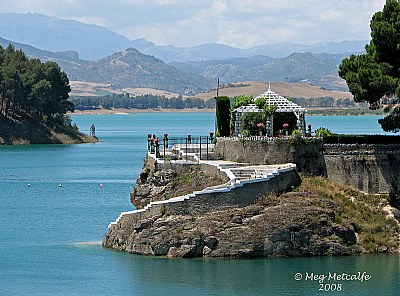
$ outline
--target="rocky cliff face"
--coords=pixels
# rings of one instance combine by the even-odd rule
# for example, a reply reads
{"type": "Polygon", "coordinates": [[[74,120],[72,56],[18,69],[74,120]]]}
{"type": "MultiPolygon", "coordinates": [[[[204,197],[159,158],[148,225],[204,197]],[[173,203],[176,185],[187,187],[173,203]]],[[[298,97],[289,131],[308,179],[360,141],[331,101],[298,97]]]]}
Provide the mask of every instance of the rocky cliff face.
{"type": "Polygon", "coordinates": [[[147,157],[134,189],[130,195],[131,203],[138,209],[142,208],[152,201],[166,200],[172,197],[188,194],[194,191],[203,189],[210,186],[219,185],[229,181],[228,177],[217,169],[207,165],[187,164],[182,165],[169,163],[161,164],[155,162],[151,157],[147,157]]]}
{"type": "Polygon", "coordinates": [[[269,256],[341,255],[359,253],[363,252],[363,248],[357,245],[357,238],[353,225],[344,225],[335,223],[334,203],[328,199],[320,199],[309,193],[287,193],[278,197],[272,196],[266,198],[254,205],[248,206],[243,208],[211,213],[199,216],[181,215],[159,215],[147,220],[131,221],[131,226],[122,228],[117,227],[110,229],[103,242],[103,246],[137,254],[174,257],[197,257],[202,256],[235,258],[269,256]]]}
{"type": "MultiPolygon", "coordinates": [[[[118,224],[111,226],[103,241],[103,246],[135,254],[175,257],[219,257],[228,258],[329,255],[347,255],[365,252],[393,252],[399,249],[399,228],[394,219],[385,219],[386,213],[382,210],[387,200],[370,199],[355,191],[323,178],[311,179],[303,178],[303,185],[294,191],[278,195],[269,195],[248,206],[193,215],[178,215],[160,211],[149,217],[140,218],[140,215],[130,215],[121,220],[118,224]]],[[[151,195],[146,196],[151,199],[151,195]]]]}

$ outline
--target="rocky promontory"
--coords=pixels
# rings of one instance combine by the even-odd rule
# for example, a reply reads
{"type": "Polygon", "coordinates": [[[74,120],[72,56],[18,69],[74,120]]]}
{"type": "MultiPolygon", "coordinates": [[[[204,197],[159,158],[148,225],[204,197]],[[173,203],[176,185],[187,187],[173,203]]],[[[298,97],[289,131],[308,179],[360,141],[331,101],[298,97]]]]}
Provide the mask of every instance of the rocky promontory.
{"type": "MultiPolygon", "coordinates": [[[[322,177],[302,177],[302,184],[288,192],[266,195],[248,206],[192,215],[188,214],[172,214],[163,209],[151,216],[132,215],[111,226],[103,241],[103,246],[135,254],[174,257],[208,257],[231,258],[293,256],[348,255],[364,253],[387,252],[399,252],[399,226],[397,221],[385,211],[388,207],[398,214],[399,211],[391,207],[387,196],[371,196],[322,177]]],[[[185,188],[189,191],[202,184],[199,170],[185,173],[184,177],[172,169],[149,170],[145,165],[131,198],[139,208],[144,205],[139,200],[159,200],[168,199],[174,188],[185,188]]]]}
{"type": "Polygon", "coordinates": [[[23,118],[7,118],[0,115],[0,145],[10,145],[33,144],[68,144],[89,143],[98,142],[99,140],[95,137],[90,136],[79,132],[75,127],[58,124],[44,124],[31,119],[23,118]]]}

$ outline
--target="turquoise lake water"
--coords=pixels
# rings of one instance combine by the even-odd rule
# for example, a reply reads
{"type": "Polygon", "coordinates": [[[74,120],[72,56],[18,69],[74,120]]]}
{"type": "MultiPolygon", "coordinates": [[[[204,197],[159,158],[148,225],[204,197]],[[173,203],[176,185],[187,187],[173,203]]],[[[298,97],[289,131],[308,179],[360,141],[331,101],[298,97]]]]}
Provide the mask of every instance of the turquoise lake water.
{"type": "MultiPolygon", "coordinates": [[[[84,133],[88,131],[93,122],[96,126],[98,135],[104,142],[93,144],[67,145],[0,146],[0,295],[313,295],[328,294],[323,289],[341,289],[330,294],[355,295],[400,295],[400,255],[386,255],[330,258],[295,258],[238,260],[194,259],[170,259],[137,256],[105,249],[98,245],[81,243],[101,241],[110,221],[114,221],[120,212],[134,209],[129,201],[129,195],[141,169],[145,154],[147,133],[157,133],[160,137],[166,132],[171,136],[206,135],[214,129],[214,113],[139,113],[128,115],[85,115],[72,117],[84,133]],[[359,272],[372,277],[367,281],[336,281],[325,279],[321,287],[319,282],[310,280],[310,275],[329,275],[329,272],[353,274],[359,272]],[[297,282],[294,276],[302,276],[297,282]]],[[[381,132],[376,116],[350,117],[317,117],[307,117],[307,122],[313,124],[313,129],[322,126],[338,133],[346,132],[376,134],[381,132]]]]}

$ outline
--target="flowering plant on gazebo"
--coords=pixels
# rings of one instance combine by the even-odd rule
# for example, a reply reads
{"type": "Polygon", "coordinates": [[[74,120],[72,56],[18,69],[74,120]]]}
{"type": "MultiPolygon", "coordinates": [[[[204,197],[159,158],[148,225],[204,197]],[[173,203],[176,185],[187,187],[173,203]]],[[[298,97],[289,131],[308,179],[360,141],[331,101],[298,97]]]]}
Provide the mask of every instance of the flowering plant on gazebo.
{"type": "Polygon", "coordinates": [[[263,135],[263,131],[264,127],[265,127],[263,122],[259,122],[259,124],[258,122],[256,126],[259,128],[259,135],[262,136],[263,135]]]}
{"type": "Polygon", "coordinates": [[[289,124],[288,123],[284,123],[283,126],[283,127],[285,131],[285,136],[289,136],[288,135],[289,124]]]}

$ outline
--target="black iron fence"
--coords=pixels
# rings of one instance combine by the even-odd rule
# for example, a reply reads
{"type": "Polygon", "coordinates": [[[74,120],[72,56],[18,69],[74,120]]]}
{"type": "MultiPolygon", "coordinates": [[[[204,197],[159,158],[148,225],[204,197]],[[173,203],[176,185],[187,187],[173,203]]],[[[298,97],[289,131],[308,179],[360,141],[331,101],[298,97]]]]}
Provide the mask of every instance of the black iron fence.
{"type": "Polygon", "coordinates": [[[199,159],[209,159],[211,152],[210,145],[214,143],[215,139],[212,133],[208,136],[204,136],[192,137],[190,134],[186,137],[168,137],[168,134],[165,134],[163,138],[159,138],[154,134],[148,134],[147,143],[147,149],[151,154],[154,153],[157,158],[165,157],[172,147],[179,145],[182,150],[183,148],[185,152],[184,154],[187,161],[188,159],[188,151],[198,151],[199,159]]]}

